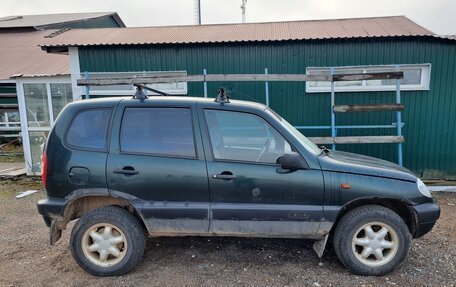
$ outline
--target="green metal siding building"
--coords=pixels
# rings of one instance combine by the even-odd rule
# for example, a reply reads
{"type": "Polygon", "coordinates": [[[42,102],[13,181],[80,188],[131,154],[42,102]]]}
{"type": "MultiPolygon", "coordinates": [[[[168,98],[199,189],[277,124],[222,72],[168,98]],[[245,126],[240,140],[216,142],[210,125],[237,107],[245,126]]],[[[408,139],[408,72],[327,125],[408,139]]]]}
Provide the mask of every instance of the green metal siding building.
{"type": "MultiPolygon", "coordinates": [[[[154,71],[186,71],[189,75],[202,73],[205,68],[208,74],[223,74],[264,73],[266,67],[269,73],[278,74],[307,73],[314,67],[346,67],[366,69],[388,65],[424,65],[429,78],[427,87],[401,91],[401,97],[405,108],[402,114],[404,142],[404,165],[422,178],[456,179],[456,127],[456,41],[425,33],[421,35],[393,35],[366,37],[345,37],[314,39],[286,40],[190,43],[149,43],[145,44],[115,43],[103,43],[69,42],[57,39],[47,47],[48,51],[60,50],[64,47],[77,47],[80,73],[108,73],[154,71]]],[[[269,105],[295,126],[329,126],[331,114],[330,92],[310,92],[305,82],[269,82],[269,105]]],[[[261,82],[208,82],[209,97],[215,97],[217,89],[222,86],[228,90],[232,98],[265,102],[265,84],[261,82]]],[[[395,91],[370,90],[367,85],[365,90],[336,92],[336,104],[366,104],[395,103],[395,91]]],[[[396,113],[383,111],[368,113],[346,113],[337,116],[337,125],[390,125],[396,121],[396,113]]],[[[348,144],[337,145],[337,149],[373,156],[396,162],[397,144],[348,144]]],[[[341,129],[337,131],[338,136],[375,135],[393,135],[396,129],[341,129]]],[[[188,96],[203,96],[203,83],[188,83],[188,96]]],[[[330,136],[330,129],[301,129],[306,136],[330,136]]]]}

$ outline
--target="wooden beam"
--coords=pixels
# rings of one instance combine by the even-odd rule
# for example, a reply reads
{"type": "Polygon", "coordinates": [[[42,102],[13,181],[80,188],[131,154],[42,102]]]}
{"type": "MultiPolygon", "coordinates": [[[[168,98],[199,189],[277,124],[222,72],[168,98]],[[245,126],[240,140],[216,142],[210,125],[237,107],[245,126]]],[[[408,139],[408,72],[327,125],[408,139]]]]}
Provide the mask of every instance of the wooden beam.
{"type": "Polygon", "coordinates": [[[401,143],[405,141],[403,136],[347,136],[345,137],[308,137],[312,142],[318,144],[349,144],[378,143],[401,143]]]}
{"type": "Polygon", "coordinates": [[[402,104],[374,104],[370,105],[335,105],[333,108],[334,112],[342,113],[349,112],[360,112],[381,111],[403,111],[404,109],[404,105],[402,104]]]}
{"type": "Polygon", "coordinates": [[[77,80],[77,86],[97,86],[120,85],[147,84],[162,83],[190,82],[200,82],[204,81],[204,75],[188,75],[186,76],[160,77],[137,77],[123,78],[119,77],[117,78],[105,78],[81,79],[77,80]]]}
{"type": "Polygon", "coordinates": [[[79,86],[95,86],[118,85],[148,84],[161,83],[189,82],[220,81],[262,81],[260,82],[269,81],[331,81],[332,77],[329,75],[317,75],[295,74],[220,74],[198,75],[190,75],[178,76],[174,75],[166,76],[161,75],[142,77],[141,76],[135,77],[118,77],[102,78],[80,79],[76,81],[79,86]]]}
{"type": "Polygon", "coordinates": [[[80,79],[76,81],[79,86],[94,86],[140,84],[169,83],[183,82],[224,81],[303,81],[324,81],[328,82],[332,81],[349,81],[364,80],[387,79],[399,79],[403,77],[403,72],[373,73],[360,74],[328,75],[298,74],[220,74],[198,75],[180,75],[173,72],[167,73],[157,73],[157,75],[149,75],[144,77],[140,76],[133,77],[115,76],[108,78],[102,78],[80,79]]]}
{"type": "Polygon", "coordinates": [[[296,74],[207,74],[206,77],[206,81],[331,81],[332,76],[328,75],[318,75],[296,74]]]}
{"type": "Polygon", "coordinates": [[[333,75],[333,81],[350,81],[369,80],[390,79],[402,79],[403,77],[403,72],[399,71],[401,72],[393,72],[371,73],[367,73],[347,74],[333,75]]]}

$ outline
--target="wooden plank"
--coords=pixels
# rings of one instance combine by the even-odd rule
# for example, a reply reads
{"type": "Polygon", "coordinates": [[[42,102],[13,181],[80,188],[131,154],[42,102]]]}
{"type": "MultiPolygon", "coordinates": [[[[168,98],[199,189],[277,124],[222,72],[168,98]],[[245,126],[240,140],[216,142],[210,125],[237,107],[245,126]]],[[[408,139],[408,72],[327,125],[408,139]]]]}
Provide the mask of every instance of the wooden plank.
{"type": "Polygon", "coordinates": [[[399,71],[401,72],[393,72],[371,73],[367,73],[347,74],[333,75],[333,80],[336,81],[350,81],[369,80],[390,79],[402,79],[403,77],[403,72],[399,71]]]}
{"type": "Polygon", "coordinates": [[[323,81],[349,81],[364,80],[387,79],[399,79],[403,77],[403,72],[376,73],[356,74],[332,75],[292,74],[220,74],[198,75],[177,75],[171,72],[172,73],[159,73],[156,75],[129,77],[115,76],[108,78],[101,78],[81,79],[77,80],[77,84],[81,86],[95,86],[131,84],[144,84],[165,83],[186,82],[237,81],[323,81]]]}
{"type": "Polygon", "coordinates": [[[0,178],[12,178],[20,176],[25,174],[25,168],[21,168],[13,167],[15,168],[11,168],[0,171],[0,178]]]}
{"type": "Polygon", "coordinates": [[[0,169],[0,174],[5,174],[11,171],[13,171],[18,169],[20,168],[14,167],[10,167],[12,168],[8,168],[1,170],[0,169]]]}
{"type": "Polygon", "coordinates": [[[187,76],[187,72],[156,72],[158,73],[152,72],[154,73],[147,73],[147,76],[141,75],[139,73],[134,75],[129,76],[123,75],[114,74],[110,74],[109,77],[95,76],[89,74],[89,79],[94,80],[99,80],[120,79],[132,79],[153,78],[165,78],[178,77],[187,76]]]}
{"type": "Polygon", "coordinates": [[[120,78],[122,77],[116,78],[110,78],[88,79],[81,79],[77,80],[77,85],[82,86],[95,86],[118,85],[123,85],[144,84],[165,83],[188,82],[200,82],[204,81],[204,75],[188,75],[186,76],[159,77],[148,77],[120,78]]]}
{"type": "Polygon", "coordinates": [[[331,81],[332,77],[328,75],[317,75],[295,74],[211,74],[209,75],[196,75],[174,76],[158,76],[136,77],[119,77],[101,78],[81,79],[77,80],[77,85],[82,86],[99,86],[114,85],[143,84],[166,83],[184,82],[223,81],[300,81],[331,81]]]}
{"type": "Polygon", "coordinates": [[[402,104],[374,104],[370,105],[335,105],[333,108],[334,112],[344,113],[347,112],[360,112],[381,111],[403,111],[404,109],[404,105],[402,104]]]}
{"type": "Polygon", "coordinates": [[[4,175],[8,176],[15,177],[22,175],[25,175],[26,171],[25,172],[25,168],[21,168],[13,171],[11,171],[4,175]]]}
{"type": "Polygon", "coordinates": [[[360,143],[358,144],[367,143],[400,143],[405,141],[403,136],[347,136],[345,137],[308,137],[311,141],[317,144],[353,144],[360,143]]]}
{"type": "Polygon", "coordinates": [[[318,75],[296,74],[210,74],[206,76],[206,81],[331,81],[331,75],[318,75]]]}

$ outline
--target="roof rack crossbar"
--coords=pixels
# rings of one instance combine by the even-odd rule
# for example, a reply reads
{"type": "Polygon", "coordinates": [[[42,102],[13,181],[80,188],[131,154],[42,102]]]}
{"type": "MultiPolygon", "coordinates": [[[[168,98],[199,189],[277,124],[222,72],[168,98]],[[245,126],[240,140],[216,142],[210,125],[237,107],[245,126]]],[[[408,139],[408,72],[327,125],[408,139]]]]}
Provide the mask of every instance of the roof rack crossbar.
{"type": "Polygon", "coordinates": [[[144,89],[158,94],[162,96],[170,96],[170,94],[164,92],[156,89],[151,88],[143,84],[139,84],[135,83],[135,84],[132,85],[136,87],[137,87],[137,88],[142,90],[144,89]]]}

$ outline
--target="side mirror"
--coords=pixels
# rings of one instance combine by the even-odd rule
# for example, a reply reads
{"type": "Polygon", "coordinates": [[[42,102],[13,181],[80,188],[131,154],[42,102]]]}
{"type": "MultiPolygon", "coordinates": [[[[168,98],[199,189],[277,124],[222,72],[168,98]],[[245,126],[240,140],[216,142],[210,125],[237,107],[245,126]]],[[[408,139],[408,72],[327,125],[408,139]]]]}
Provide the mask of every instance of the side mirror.
{"type": "Polygon", "coordinates": [[[282,169],[294,171],[295,170],[302,169],[306,169],[307,165],[301,155],[295,152],[290,152],[292,153],[287,153],[277,159],[277,163],[280,164],[282,169]]]}

